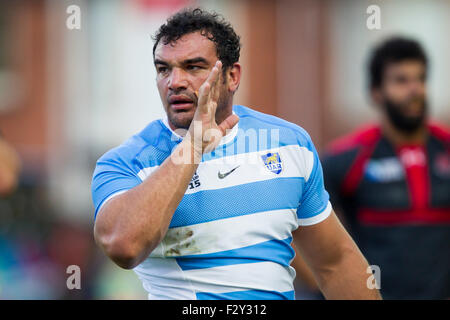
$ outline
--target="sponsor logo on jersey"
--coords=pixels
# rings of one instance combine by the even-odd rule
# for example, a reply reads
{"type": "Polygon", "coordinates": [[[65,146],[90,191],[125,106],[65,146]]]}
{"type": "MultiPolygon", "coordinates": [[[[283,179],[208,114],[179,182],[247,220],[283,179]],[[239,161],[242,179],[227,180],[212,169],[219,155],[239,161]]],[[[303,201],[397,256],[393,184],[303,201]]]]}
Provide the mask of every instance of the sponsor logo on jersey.
{"type": "Polygon", "coordinates": [[[282,170],[282,162],[279,153],[275,152],[273,153],[268,153],[264,155],[261,156],[266,168],[270,171],[276,174],[279,174],[282,170]]]}
{"type": "Polygon", "coordinates": [[[219,170],[218,174],[218,178],[220,179],[223,179],[236,170],[239,166],[236,167],[229,171],[225,173],[221,173],[219,170]]]}
{"type": "Polygon", "coordinates": [[[396,157],[372,160],[367,163],[365,170],[365,176],[369,181],[378,182],[388,182],[397,181],[403,179],[405,175],[403,167],[399,161],[396,157]]]}

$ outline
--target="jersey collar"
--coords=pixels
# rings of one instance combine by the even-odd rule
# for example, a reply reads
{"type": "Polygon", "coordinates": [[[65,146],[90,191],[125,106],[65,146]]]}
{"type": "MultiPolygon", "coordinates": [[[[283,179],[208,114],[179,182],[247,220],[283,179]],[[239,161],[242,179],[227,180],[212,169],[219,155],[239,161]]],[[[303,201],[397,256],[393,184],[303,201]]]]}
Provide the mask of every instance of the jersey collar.
{"type": "MultiPolygon", "coordinates": [[[[218,145],[219,146],[230,143],[236,136],[237,135],[239,123],[238,123],[223,137],[218,145]]],[[[184,138],[172,130],[169,124],[167,114],[165,117],[161,119],[162,122],[167,129],[175,136],[180,140],[184,138]]],[[[237,114],[233,111],[232,112],[233,114],[237,114]]]]}

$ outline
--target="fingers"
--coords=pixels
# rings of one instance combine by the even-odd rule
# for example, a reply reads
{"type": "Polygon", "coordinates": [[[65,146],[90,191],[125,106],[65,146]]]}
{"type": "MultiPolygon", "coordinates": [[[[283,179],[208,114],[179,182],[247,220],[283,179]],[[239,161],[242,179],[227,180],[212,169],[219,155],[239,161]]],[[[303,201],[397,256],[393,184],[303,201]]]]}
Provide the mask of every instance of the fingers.
{"type": "Polygon", "coordinates": [[[212,121],[215,121],[215,116],[219,98],[220,94],[222,70],[222,67],[221,62],[218,68],[218,75],[212,88],[211,96],[210,99],[211,103],[211,107],[212,121]]]}
{"type": "Polygon", "coordinates": [[[224,136],[226,135],[226,130],[231,130],[239,121],[239,117],[235,114],[233,114],[228,117],[220,124],[218,126],[224,136]]]}
{"type": "Polygon", "coordinates": [[[219,96],[220,90],[220,80],[221,76],[222,64],[220,60],[218,60],[215,65],[215,68],[217,68],[217,76],[213,79],[213,83],[211,89],[211,100],[217,102],[219,96]]]}
{"type": "Polygon", "coordinates": [[[217,61],[215,65],[211,71],[206,81],[202,85],[199,90],[199,95],[198,106],[202,112],[207,113],[211,112],[213,110],[207,110],[211,107],[209,103],[219,90],[216,90],[219,77],[222,65],[221,61],[217,61]]]}

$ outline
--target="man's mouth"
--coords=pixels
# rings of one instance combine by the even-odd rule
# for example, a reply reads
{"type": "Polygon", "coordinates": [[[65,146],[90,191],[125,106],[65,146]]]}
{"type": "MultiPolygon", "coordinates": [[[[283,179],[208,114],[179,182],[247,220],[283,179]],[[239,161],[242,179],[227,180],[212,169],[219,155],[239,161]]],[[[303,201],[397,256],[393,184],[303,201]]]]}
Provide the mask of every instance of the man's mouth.
{"type": "Polygon", "coordinates": [[[424,107],[424,103],[425,104],[423,99],[414,99],[407,104],[403,111],[405,115],[405,116],[414,117],[422,115],[424,107]]]}
{"type": "Polygon", "coordinates": [[[192,108],[194,104],[194,101],[188,97],[184,96],[171,96],[169,99],[169,103],[173,110],[177,111],[181,111],[192,108]]]}

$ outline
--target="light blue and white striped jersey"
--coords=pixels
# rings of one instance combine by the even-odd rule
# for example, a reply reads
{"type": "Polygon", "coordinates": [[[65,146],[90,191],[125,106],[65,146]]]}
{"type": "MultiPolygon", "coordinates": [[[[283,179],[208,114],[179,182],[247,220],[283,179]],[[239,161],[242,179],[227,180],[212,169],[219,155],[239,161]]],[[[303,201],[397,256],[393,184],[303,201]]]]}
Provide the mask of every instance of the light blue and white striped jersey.
{"type": "MultiPolygon", "coordinates": [[[[300,226],[316,224],[327,218],[331,211],[328,194],[324,188],[322,169],[316,150],[307,132],[300,127],[279,118],[261,113],[243,106],[234,106],[233,111],[241,120],[221,141],[218,147],[212,152],[204,155],[171,221],[167,234],[163,240],[143,262],[134,269],[152,299],[294,299],[293,282],[296,272],[289,264],[295,256],[291,246],[292,232],[300,226]]],[[[140,184],[159,167],[181,140],[170,128],[166,119],[153,121],[143,130],[118,147],[109,151],[99,159],[93,175],[92,192],[96,216],[103,204],[113,197],[140,184]]]]}

